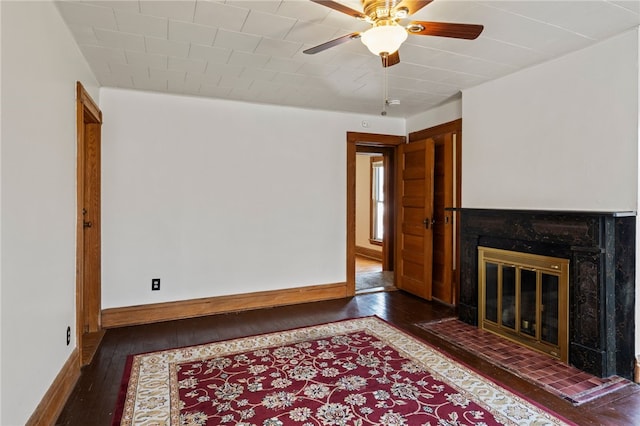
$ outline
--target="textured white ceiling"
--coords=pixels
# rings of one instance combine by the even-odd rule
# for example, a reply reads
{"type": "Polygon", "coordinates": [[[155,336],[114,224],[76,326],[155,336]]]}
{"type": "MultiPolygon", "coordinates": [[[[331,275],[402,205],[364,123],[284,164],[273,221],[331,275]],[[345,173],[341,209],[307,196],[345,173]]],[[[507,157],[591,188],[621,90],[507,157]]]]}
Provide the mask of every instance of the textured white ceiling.
{"type": "MultiPolygon", "coordinates": [[[[303,50],[351,32],[367,30],[368,24],[307,0],[180,0],[68,1],[57,1],[59,10],[102,86],[125,88],[309,108],[375,114],[382,111],[384,71],[379,57],[370,54],[358,39],[314,55],[302,54],[303,50]]],[[[429,109],[459,94],[462,90],[595,43],[640,24],[640,0],[489,1],[436,0],[406,20],[438,21],[482,24],[485,28],[479,38],[474,41],[411,35],[400,49],[401,63],[387,69],[389,99],[399,99],[401,104],[388,107],[388,116],[407,117],[429,109]]],[[[362,10],[359,0],[340,0],[353,9],[362,10]]]]}

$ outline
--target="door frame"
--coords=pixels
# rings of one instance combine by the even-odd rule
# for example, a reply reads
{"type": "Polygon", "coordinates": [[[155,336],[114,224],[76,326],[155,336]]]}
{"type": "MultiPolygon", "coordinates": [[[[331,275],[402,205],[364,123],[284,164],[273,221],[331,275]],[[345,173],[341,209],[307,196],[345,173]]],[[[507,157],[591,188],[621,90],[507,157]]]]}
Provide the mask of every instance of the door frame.
{"type": "MultiPolygon", "coordinates": [[[[395,149],[398,145],[406,143],[406,136],[351,132],[347,132],[347,154],[346,158],[347,174],[347,190],[346,215],[347,219],[346,240],[346,296],[355,296],[355,246],[356,204],[355,200],[356,188],[356,153],[359,147],[366,149],[375,148],[395,149]]],[[[395,236],[384,239],[384,244],[387,244],[384,250],[388,256],[393,256],[394,250],[389,247],[391,244],[395,245],[395,236]]],[[[398,157],[394,154],[394,167],[397,167],[398,157]]],[[[389,200],[389,205],[393,206],[396,200],[389,200]]],[[[395,228],[395,224],[391,222],[391,229],[395,228]]]]}
{"type": "MultiPolygon", "coordinates": [[[[85,280],[85,264],[87,257],[85,252],[84,235],[85,208],[86,200],[85,192],[87,185],[85,170],[90,167],[94,168],[100,175],[100,154],[89,156],[88,161],[86,154],[87,138],[86,125],[97,125],[97,134],[91,135],[101,141],[102,112],[79,81],[76,84],[76,105],[77,145],[77,191],[76,236],[76,345],[80,354],[80,359],[83,361],[85,325],[92,324],[94,328],[101,329],[100,320],[100,302],[101,285],[99,279],[90,283],[85,280]],[[91,304],[97,305],[98,309],[86,309],[84,300],[87,296],[91,297],[91,304]]],[[[100,241],[100,222],[98,218],[94,231],[97,235],[98,241],[100,241]]],[[[98,257],[97,261],[99,266],[100,258],[99,247],[98,252],[90,254],[98,257]]],[[[98,181],[90,183],[95,187],[99,188],[99,176],[98,181]]],[[[98,189],[96,195],[99,203],[100,194],[98,189]]],[[[100,212],[96,212],[99,218],[100,212]]],[[[100,147],[98,142],[98,152],[100,147]]]]}

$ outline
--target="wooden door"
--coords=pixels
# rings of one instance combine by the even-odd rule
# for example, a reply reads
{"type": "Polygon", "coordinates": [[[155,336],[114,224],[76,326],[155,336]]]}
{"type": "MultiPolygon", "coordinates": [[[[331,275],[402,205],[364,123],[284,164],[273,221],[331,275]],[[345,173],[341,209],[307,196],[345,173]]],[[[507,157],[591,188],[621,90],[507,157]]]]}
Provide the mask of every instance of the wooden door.
{"type": "Polygon", "coordinates": [[[77,229],[76,280],[76,330],[77,345],[83,365],[89,363],[104,332],[101,328],[101,264],[100,167],[102,113],[79,81],[77,87],[77,202],[77,229]]]}
{"type": "Polygon", "coordinates": [[[433,194],[435,154],[435,143],[433,138],[399,146],[400,166],[398,172],[398,181],[399,185],[397,215],[398,220],[397,269],[396,287],[428,300],[432,298],[433,224],[433,194]]]}
{"type": "Polygon", "coordinates": [[[453,232],[454,228],[453,213],[451,208],[455,206],[454,199],[454,185],[453,172],[454,152],[453,133],[450,132],[433,138],[435,142],[434,196],[433,213],[434,220],[432,225],[433,237],[433,250],[432,297],[448,304],[454,304],[453,249],[453,232]]]}
{"type": "Polygon", "coordinates": [[[461,197],[460,191],[461,187],[461,119],[412,133],[409,136],[410,144],[433,139],[435,147],[435,168],[433,178],[434,195],[432,232],[433,236],[433,252],[431,297],[447,304],[455,305],[458,297],[460,272],[458,267],[459,251],[459,222],[457,209],[460,205],[461,197]]]}
{"type": "Polygon", "coordinates": [[[84,324],[83,331],[91,333],[100,330],[101,286],[101,261],[100,204],[100,123],[85,123],[84,140],[84,171],[83,224],[82,230],[84,259],[83,266],[83,298],[84,324]]]}

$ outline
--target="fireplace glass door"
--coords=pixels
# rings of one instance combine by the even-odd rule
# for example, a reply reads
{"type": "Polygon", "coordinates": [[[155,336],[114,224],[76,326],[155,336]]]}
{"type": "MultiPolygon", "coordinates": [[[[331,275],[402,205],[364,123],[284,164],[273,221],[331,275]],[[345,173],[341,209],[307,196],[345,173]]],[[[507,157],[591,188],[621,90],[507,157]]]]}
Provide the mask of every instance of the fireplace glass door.
{"type": "Polygon", "coordinates": [[[481,328],[493,332],[516,342],[548,354],[564,362],[568,360],[568,259],[557,258],[483,247],[478,247],[479,259],[479,321],[481,328]]]}

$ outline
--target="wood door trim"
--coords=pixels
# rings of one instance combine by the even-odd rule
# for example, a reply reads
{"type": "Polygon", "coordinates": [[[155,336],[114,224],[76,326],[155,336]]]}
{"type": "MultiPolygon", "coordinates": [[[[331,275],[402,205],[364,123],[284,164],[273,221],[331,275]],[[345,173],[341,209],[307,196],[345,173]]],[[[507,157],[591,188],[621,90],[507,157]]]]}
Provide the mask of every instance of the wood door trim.
{"type": "MultiPolygon", "coordinates": [[[[355,202],[356,186],[356,153],[359,147],[364,147],[363,151],[375,152],[369,148],[383,148],[392,149],[407,142],[405,136],[376,134],[353,132],[347,132],[347,157],[346,161],[347,171],[347,187],[346,194],[347,198],[346,243],[346,290],[347,296],[351,296],[355,295],[355,242],[356,206],[355,202]]],[[[384,251],[390,256],[394,256],[394,250],[389,250],[389,238],[385,238],[385,242],[386,246],[384,251]]],[[[398,164],[398,159],[396,154],[393,162],[395,162],[394,167],[398,164]]],[[[392,221],[391,227],[395,227],[395,221],[392,221]]]]}
{"type": "Polygon", "coordinates": [[[445,133],[454,132],[461,135],[462,127],[462,119],[458,119],[456,120],[429,128],[410,133],[408,139],[409,143],[421,140],[430,138],[441,135],[445,133]]]}
{"type": "Polygon", "coordinates": [[[347,132],[347,143],[357,143],[366,146],[382,147],[397,146],[406,143],[406,136],[378,134],[367,133],[351,132],[347,132]]]}
{"type": "Polygon", "coordinates": [[[77,101],[87,110],[94,121],[93,122],[97,123],[102,124],[102,112],[85,89],[82,84],[78,81],[76,84],[76,91],[77,101]]]}
{"type": "MultiPolygon", "coordinates": [[[[460,243],[461,239],[460,226],[460,217],[458,212],[454,211],[452,213],[452,218],[454,225],[454,238],[455,248],[453,254],[456,267],[454,273],[454,277],[455,283],[454,287],[453,304],[457,306],[458,304],[460,292],[460,243]]],[[[459,125],[454,146],[456,151],[454,154],[456,167],[454,187],[455,195],[455,208],[461,208],[461,192],[462,170],[462,126],[461,120],[459,120],[459,125]]]]}

